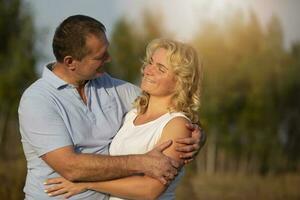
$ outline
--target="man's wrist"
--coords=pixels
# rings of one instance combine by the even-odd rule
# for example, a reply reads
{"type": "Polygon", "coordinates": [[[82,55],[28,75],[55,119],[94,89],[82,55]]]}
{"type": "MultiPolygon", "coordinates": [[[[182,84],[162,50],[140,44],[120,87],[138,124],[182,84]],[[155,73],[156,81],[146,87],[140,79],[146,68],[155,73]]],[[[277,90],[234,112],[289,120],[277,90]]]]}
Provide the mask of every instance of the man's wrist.
{"type": "Polygon", "coordinates": [[[145,170],[143,167],[145,165],[141,164],[145,161],[144,160],[145,155],[143,154],[139,154],[141,155],[128,155],[127,157],[126,164],[128,171],[129,171],[134,175],[139,175],[144,174],[145,170]]]}

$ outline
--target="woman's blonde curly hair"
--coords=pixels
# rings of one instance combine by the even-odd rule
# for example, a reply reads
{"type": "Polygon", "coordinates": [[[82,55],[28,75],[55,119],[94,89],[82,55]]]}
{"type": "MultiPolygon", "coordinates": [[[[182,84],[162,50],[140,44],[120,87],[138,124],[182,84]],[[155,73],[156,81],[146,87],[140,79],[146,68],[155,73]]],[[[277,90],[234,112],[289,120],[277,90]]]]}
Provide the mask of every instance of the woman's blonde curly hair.
{"type": "MultiPolygon", "coordinates": [[[[142,75],[144,68],[149,62],[153,54],[157,49],[162,48],[167,51],[167,64],[173,69],[175,76],[176,82],[175,91],[172,97],[171,104],[172,105],[169,109],[170,112],[183,112],[192,122],[197,123],[199,122],[199,117],[198,113],[200,105],[201,83],[201,66],[199,62],[197,53],[194,48],[187,44],[168,39],[153,39],[147,46],[146,50],[146,54],[142,68],[142,75]]],[[[134,104],[139,114],[145,113],[148,106],[149,98],[149,94],[142,90],[142,94],[136,99],[134,104]]]]}

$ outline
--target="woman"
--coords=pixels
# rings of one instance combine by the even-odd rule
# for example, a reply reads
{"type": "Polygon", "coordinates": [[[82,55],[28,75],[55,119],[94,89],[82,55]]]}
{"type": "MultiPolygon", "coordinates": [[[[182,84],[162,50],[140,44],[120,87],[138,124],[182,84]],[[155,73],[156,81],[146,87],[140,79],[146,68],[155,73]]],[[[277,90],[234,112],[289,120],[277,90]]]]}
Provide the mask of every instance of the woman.
{"type": "MultiPolygon", "coordinates": [[[[142,95],[137,98],[135,102],[135,109],[128,112],[123,125],[111,143],[110,150],[110,155],[119,155],[145,153],[152,149],[156,146],[168,140],[173,140],[180,138],[188,137],[191,133],[185,125],[189,120],[198,123],[198,111],[200,104],[200,67],[196,51],[193,48],[186,44],[166,39],[155,39],[147,46],[145,61],[142,70],[143,77],[141,85],[142,95]]],[[[61,178],[48,179],[47,184],[56,184],[50,187],[45,191],[51,196],[63,194],[67,198],[71,196],[87,190],[95,190],[104,193],[111,194],[110,200],[122,198],[133,199],[173,199],[176,186],[183,173],[182,170],[176,178],[168,185],[164,185],[156,179],[142,175],[101,182],[87,182],[73,183],[61,178]]],[[[177,160],[181,159],[178,152],[175,149],[177,145],[173,144],[163,152],[164,154],[177,160]]]]}

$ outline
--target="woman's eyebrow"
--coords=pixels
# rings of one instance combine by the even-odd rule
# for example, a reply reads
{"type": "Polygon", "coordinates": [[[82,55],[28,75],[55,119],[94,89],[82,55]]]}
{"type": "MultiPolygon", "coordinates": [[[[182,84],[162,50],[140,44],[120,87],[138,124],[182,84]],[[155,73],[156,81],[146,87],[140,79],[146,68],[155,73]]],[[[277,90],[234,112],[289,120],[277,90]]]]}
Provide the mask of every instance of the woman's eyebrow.
{"type": "Polygon", "coordinates": [[[166,66],[160,63],[157,63],[158,66],[164,68],[165,70],[169,70],[166,66]]]}

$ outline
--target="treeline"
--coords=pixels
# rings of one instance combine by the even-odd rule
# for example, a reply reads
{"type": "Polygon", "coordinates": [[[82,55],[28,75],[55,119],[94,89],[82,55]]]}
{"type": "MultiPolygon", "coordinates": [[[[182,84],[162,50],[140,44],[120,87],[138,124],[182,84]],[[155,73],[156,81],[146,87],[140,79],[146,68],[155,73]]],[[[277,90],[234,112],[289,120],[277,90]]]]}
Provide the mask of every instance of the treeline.
{"type": "Polygon", "coordinates": [[[1,40],[0,45],[0,199],[24,199],[24,195],[22,191],[24,186],[26,173],[26,164],[21,144],[17,115],[17,109],[21,95],[25,89],[37,78],[35,70],[36,61],[38,56],[34,49],[35,31],[31,15],[23,6],[20,0],[0,0],[0,36],[1,40]]]}
{"type": "Polygon", "coordinates": [[[17,109],[21,95],[26,88],[37,78],[35,70],[35,65],[37,58],[37,54],[34,49],[34,44],[35,32],[31,16],[27,9],[23,9],[21,1],[17,0],[13,0],[9,1],[5,0],[0,0],[0,36],[1,40],[0,51],[0,159],[12,159],[21,155],[22,153],[22,148],[19,144],[20,142],[17,117],[17,109]]]}
{"type": "MultiPolygon", "coordinates": [[[[300,146],[296,141],[300,141],[300,78],[300,43],[294,44],[288,51],[284,47],[282,26],[278,18],[274,15],[267,25],[263,27],[254,12],[250,11],[248,15],[237,12],[235,16],[226,19],[224,24],[219,24],[208,22],[199,25],[199,31],[190,42],[197,49],[202,60],[204,72],[203,83],[202,107],[199,113],[204,127],[208,135],[208,140],[205,148],[194,163],[198,172],[213,173],[219,172],[250,173],[257,173],[261,174],[289,172],[299,170],[300,146]]],[[[172,33],[168,33],[164,30],[162,16],[146,12],[141,24],[137,25],[122,17],[116,24],[111,39],[111,53],[113,60],[108,69],[111,73],[129,81],[137,83],[140,76],[140,68],[146,45],[151,39],[158,37],[172,37],[172,33]]]]}

